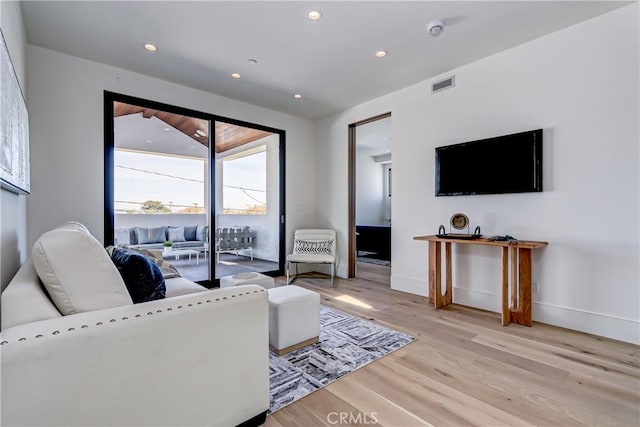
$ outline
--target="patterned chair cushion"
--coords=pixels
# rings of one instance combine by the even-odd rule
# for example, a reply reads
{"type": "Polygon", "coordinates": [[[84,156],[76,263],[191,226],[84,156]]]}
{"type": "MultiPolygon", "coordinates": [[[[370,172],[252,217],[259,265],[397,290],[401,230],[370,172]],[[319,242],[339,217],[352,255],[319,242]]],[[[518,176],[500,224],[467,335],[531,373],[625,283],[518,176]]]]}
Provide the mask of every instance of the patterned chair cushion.
{"type": "Polygon", "coordinates": [[[331,255],[331,250],[333,242],[332,240],[308,240],[294,239],[294,253],[301,254],[316,254],[331,255]]]}

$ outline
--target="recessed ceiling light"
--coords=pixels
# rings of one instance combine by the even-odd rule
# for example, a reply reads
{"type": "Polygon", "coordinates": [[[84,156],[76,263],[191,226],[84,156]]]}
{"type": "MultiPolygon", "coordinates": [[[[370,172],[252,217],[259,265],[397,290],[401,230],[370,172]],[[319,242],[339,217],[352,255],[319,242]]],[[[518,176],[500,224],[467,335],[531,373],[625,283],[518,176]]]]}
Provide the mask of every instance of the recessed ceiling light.
{"type": "Polygon", "coordinates": [[[145,49],[149,51],[154,52],[158,49],[157,48],[154,44],[148,43],[144,45],[145,49]]]}
{"type": "Polygon", "coordinates": [[[386,150],[387,153],[391,153],[391,150],[389,149],[386,150]]]}
{"type": "Polygon", "coordinates": [[[198,129],[197,131],[196,129],[196,134],[199,136],[203,137],[207,135],[208,134],[204,131],[200,129],[198,129]]]}
{"type": "Polygon", "coordinates": [[[152,143],[152,140],[148,139],[147,138],[146,143],[152,143]]]}
{"type": "Polygon", "coordinates": [[[241,77],[242,76],[238,73],[232,73],[231,76],[235,79],[240,79],[241,77]]]}
{"type": "Polygon", "coordinates": [[[298,94],[294,94],[293,97],[296,99],[301,99],[303,97],[302,94],[296,93],[298,94]]]}
{"type": "Polygon", "coordinates": [[[170,128],[166,127],[162,130],[166,131],[170,131],[170,128]]]}
{"type": "Polygon", "coordinates": [[[383,58],[387,56],[387,51],[382,50],[375,52],[375,56],[378,58],[383,58]]]}
{"type": "Polygon", "coordinates": [[[315,21],[320,19],[322,16],[322,12],[318,10],[313,10],[315,11],[309,11],[307,15],[308,19],[315,21]]]}

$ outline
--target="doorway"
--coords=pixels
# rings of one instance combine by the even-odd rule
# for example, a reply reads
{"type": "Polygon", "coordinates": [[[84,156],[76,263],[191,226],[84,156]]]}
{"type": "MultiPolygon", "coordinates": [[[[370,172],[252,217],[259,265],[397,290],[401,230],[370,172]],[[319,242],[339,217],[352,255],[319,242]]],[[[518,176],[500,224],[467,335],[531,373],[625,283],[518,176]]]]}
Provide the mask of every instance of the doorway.
{"type": "Polygon", "coordinates": [[[358,277],[358,269],[375,270],[379,274],[390,275],[391,257],[391,206],[392,188],[391,113],[387,113],[349,125],[349,262],[348,269],[349,277],[358,277]]]}
{"type": "Polygon", "coordinates": [[[273,276],[282,275],[284,270],[285,192],[285,131],[174,106],[105,91],[104,106],[105,138],[104,165],[104,198],[105,244],[150,251],[152,257],[161,257],[174,265],[182,276],[209,287],[217,286],[221,276],[250,272],[258,272],[273,276]]]}

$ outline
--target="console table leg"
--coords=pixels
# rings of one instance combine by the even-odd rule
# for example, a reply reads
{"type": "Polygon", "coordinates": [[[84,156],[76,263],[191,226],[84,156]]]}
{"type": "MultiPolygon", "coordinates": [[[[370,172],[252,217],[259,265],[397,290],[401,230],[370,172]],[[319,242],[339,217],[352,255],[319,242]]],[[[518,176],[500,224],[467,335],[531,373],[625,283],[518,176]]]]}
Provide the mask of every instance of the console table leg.
{"type": "Polygon", "coordinates": [[[510,313],[508,295],[509,297],[509,276],[508,272],[509,262],[509,248],[505,246],[506,247],[502,247],[502,317],[501,321],[503,326],[509,325],[511,317],[510,313]]]}
{"type": "Polygon", "coordinates": [[[442,258],[442,248],[440,242],[429,242],[429,302],[434,304],[434,308],[438,309],[452,303],[452,274],[451,251],[451,242],[445,242],[446,284],[446,293],[442,296],[442,268],[441,264],[442,258]]]}
{"type": "Polygon", "coordinates": [[[518,298],[518,260],[518,254],[516,249],[512,247],[509,248],[510,254],[511,265],[510,296],[510,310],[513,311],[517,310],[518,298]]]}
{"type": "Polygon", "coordinates": [[[527,248],[518,248],[518,293],[517,297],[518,301],[517,309],[511,312],[511,321],[527,326],[532,326],[532,312],[531,303],[532,297],[531,293],[532,271],[532,250],[527,248]]]}
{"type": "Polygon", "coordinates": [[[436,266],[439,262],[438,257],[436,253],[436,246],[439,243],[433,242],[429,242],[429,302],[434,305],[436,301],[435,294],[436,296],[436,266]]]}
{"type": "Polygon", "coordinates": [[[446,276],[445,280],[446,282],[446,291],[443,297],[443,302],[442,306],[444,306],[452,303],[452,275],[451,246],[452,246],[451,242],[445,242],[445,254],[446,276]]]}
{"type": "Polygon", "coordinates": [[[429,302],[435,305],[436,303],[436,299],[435,297],[437,288],[440,289],[440,266],[441,262],[440,253],[440,243],[436,242],[429,242],[429,302]]]}

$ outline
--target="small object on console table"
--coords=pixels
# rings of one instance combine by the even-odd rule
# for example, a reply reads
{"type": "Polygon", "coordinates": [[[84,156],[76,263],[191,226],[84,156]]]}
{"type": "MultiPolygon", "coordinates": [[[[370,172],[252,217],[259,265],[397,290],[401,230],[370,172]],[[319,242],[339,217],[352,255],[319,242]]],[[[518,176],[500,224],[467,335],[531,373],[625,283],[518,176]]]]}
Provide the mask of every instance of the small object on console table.
{"type": "Polygon", "coordinates": [[[476,227],[473,234],[468,233],[469,230],[469,220],[468,216],[462,213],[454,213],[450,219],[450,225],[453,229],[458,230],[462,230],[466,229],[467,233],[446,233],[445,226],[441,224],[439,227],[437,237],[442,238],[470,240],[476,239],[482,237],[479,225],[476,227]]]}
{"type": "Polygon", "coordinates": [[[487,239],[491,241],[504,242],[508,242],[510,241],[517,242],[518,240],[512,236],[508,235],[500,236],[501,235],[497,235],[489,238],[487,239]]]}
{"type": "Polygon", "coordinates": [[[482,237],[480,226],[476,227],[473,234],[457,233],[446,233],[444,225],[440,225],[438,234],[436,236],[440,238],[451,239],[472,240],[477,239],[482,237]]]}
{"type": "Polygon", "coordinates": [[[469,220],[468,216],[462,213],[455,213],[450,219],[450,224],[453,228],[457,230],[461,230],[469,227],[469,220]]]}

